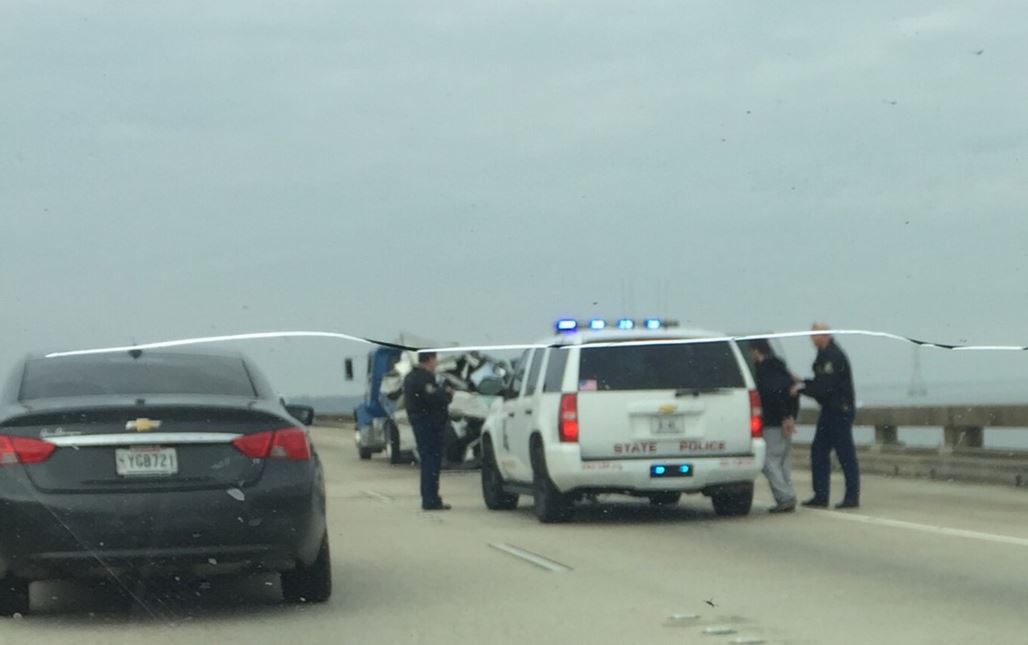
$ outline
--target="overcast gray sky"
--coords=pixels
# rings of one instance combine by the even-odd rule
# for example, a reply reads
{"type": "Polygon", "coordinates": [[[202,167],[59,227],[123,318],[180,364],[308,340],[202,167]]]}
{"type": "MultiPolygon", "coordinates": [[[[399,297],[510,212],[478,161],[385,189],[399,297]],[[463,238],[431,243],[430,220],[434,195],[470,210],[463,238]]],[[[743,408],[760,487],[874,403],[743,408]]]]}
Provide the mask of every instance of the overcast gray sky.
{"type": "MultiPolygon", "coordinates": [[[[1026,195],[1028,10],[1022,2],[631,2],[229,2],[0,2],[0,219],[0,364],[29,350],[80,347],[204,334],[289,329],[324,329],[393,338],[401,328],[445,341],[536,341],[559,315],[666,314],[703,327],[733,331],[804,329],[815,319],[953,342],[1028,343],[1026,195]]],[[[328,340],[245,344],[284,392],[341,392],[340,360],[364,349],[328,340]]],[[[924,358],[929,379],[1028,377],[1028,356],[933,355],[924,358]]],[[[881,341],[847,341],[862,383],[908,380],[911,349],[881,341]]],[[[802,342],[791,355],[801,372],[813,355],[802,342]]]]}

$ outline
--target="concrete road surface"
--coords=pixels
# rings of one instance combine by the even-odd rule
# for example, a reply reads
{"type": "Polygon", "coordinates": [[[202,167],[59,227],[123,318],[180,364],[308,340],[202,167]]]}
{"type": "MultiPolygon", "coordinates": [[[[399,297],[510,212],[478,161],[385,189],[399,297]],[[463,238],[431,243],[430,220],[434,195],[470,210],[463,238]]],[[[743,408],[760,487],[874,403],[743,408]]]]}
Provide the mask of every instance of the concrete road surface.
{"type": "MultiPolygon", "coordinates": [[[[652,509],[644,502],[619,497],[582,507],[573,524],[542,526],[533,517],[529,498],[514,512],[487,512],[480,499],[478,472],[444,474],[443,495],[456,508],[447,514],[420,512],[416,469],[357,460],[350,431],[320,427],[314,434],[329,475],[329,510],[336,593],[327,605],[281,605],[275,576],[215,581],[201,586],[173,582],[129,590],[136,600],[126,600],[120,590],[59,583],[34,585],[32,615],[0,622],[0,643],[90,645],[199,643],[392,644],[396,643],[568,645],[710,643],[1028,643],[1028,490],[866,477],[863,508],[859,512],[809,511],[787,516],[768,516],[767,483],[760,481],[757,507],[748,518],[725,520],[715,517],[706,498],[688,497],[675,509],[652,509]]],[[[802,494],[809,490],[807,475],[796,474],[802,494]]]]}

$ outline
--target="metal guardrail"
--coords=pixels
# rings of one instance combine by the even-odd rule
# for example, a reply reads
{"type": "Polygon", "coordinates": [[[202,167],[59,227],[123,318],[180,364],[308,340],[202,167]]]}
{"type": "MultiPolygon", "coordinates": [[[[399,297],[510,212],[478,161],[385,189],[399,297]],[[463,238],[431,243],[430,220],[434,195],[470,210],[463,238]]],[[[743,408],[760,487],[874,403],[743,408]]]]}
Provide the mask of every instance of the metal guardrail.
{"type": "MultiPolygon", "coordinates": [[[[972,449],[982,449],[984,444],[984,428],[1028,428],[1028,405],[955,405],[951,406],[887,406],[858,408],[854,422],[855,426],[873,426],[875,430],[875,444],[884,446],[898,445],[898,427],[942,427],[944,432],[943,450],[972,449]]],[[[810,425],[816,423],[818,408],[800,410],[798,423],[810,425]]]]}
{"type": "MultiPolygon", "coordinates": [[[[948,406],[882,406],[857,408],[854,425],[875,427],[875,445],[899,447],[898,432],[899,427],[941,427],[944,433],[943,451],[962,450],[984,450],[984,428],[1028,428],[1028,405],[952,405],[948,406]]],[[[336,426],[353,424],[353,415],[331,415],[317,415],[315,424],[336,426]]],[[[804,425],[815,425],[819,411],[815,406],[800,410],[798,422],[804,425]]]]}

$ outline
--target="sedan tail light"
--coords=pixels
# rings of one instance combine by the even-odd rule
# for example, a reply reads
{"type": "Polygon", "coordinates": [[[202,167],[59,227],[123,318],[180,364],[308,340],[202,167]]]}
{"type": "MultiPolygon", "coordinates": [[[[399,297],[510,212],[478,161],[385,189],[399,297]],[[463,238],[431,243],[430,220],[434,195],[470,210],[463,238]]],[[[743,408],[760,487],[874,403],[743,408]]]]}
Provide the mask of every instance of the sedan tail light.
{"type": "Polygon", "coordinates": [[[235,439],[232,443],[242,454],[255,459],[283,459],[297,461],[309,460],[311,456],[310,446],[306,431],[300,428],[291,427],[277,430],[250,434],[235,439]]]}
{"type": "Polygon", "coordinates": [[[0,435],[0,467],[16,464],[35,464],[45,462],[56,449],[56,445],[46,441],[25,437],[0,435]]]}
{"type": "Polygon", "coordinates": [[[752,438],[761,438],[763,435],[763,423],[762,419],[763,413],[761,400],[757,390],[749,390],[751,412],[750,427],[752,438]]]}

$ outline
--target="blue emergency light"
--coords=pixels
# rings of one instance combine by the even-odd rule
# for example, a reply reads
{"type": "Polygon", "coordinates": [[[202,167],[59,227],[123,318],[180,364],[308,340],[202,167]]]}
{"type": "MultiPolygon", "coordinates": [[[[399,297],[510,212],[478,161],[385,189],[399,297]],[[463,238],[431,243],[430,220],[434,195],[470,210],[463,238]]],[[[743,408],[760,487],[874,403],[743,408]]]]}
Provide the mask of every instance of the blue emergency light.
{"type": "Polygon", "coordinates": [[[568,332],[577,330],[578,325],[577,321],[572,319],[561,319],[556,322],[556,327],[557,331],[562,332],[568,332]]]}
{"type": "Polygon", "coordinates": [[[632,330],[638,328],[654,331],[676,327],[679,324],[675,321],[656,318],[649,318],[637,320],[629,318],[624,318],[613,320],[608,320],[597,318],[580,321],[568,318],[563,318],[556,321],[555,326],[557,332],[564,333],[576,332],[582,329],[597,331],[613,328],[621,330],[632,330]]]}
{"type": "Polygon", "coordinates": [[[654,464],[650,466],[650,478],[667,478],[690,477],[694,475],[690,464],[670,465],[666,464],[654,464]]]}

